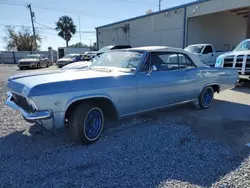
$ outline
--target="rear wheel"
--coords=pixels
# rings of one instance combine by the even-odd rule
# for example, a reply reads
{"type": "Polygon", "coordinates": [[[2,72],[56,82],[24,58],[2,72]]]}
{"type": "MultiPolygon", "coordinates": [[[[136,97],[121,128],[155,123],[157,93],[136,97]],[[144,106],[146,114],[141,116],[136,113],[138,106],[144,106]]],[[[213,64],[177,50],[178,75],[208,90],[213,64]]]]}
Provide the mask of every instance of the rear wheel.
{"type": "Polygon", "coordinates": [[[214,97],[214,91],[212,87],[210,86],[206,87],[205,87],[201,93],[199,97],[199,107],[203,109],[206,109],[210,107],[213,101],[214,97]]]}
{"type": "Polygon", "coordinates": [[[75,143],[86,144],[91,144],[97,141],[99,138],[102,132],[104,125],[104,116],[102,110],[97,106],[93,104],[83,104],[83,103],[76,107],[76,108],[71,115],[69,122],[69,128],[71,137],[75,143]]]}

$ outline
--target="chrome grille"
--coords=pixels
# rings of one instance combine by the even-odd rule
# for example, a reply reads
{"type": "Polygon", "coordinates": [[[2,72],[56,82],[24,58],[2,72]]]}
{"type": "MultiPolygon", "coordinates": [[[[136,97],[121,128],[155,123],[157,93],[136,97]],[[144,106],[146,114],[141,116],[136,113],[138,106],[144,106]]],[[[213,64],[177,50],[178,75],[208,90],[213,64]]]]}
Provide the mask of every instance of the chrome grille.
{"type": "Polygon", "coordinates": [[[250,55],[247,56],[246,64],[246,68],[250,69],[250,55]]]}
{"type": "Polygon", "coordinates": [[[31,62],[19,62],[20,65],[30,65],[31,62]]]}
{"type": "Polygon", "coordinates": [[[26,111],[29,112],[33,112],[32,108],[30,107],[25,97],[12,93],[13,97],[13,102],[15,102],[15,103],[26,111]]]}
{"type": "Polygon", "coordinates": [[[233,67],[234,56],[228,56],[224,58],[224,67],[233,67]]]}

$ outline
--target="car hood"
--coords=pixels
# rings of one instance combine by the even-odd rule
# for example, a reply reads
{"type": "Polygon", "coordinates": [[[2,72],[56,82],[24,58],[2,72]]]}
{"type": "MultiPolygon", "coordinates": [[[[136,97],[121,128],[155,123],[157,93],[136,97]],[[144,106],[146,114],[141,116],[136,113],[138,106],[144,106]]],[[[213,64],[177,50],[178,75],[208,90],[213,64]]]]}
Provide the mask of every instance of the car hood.
{"type": "Polygon", "coordinates": [[[80,62],[72,63],[63,67],[62,70],[71,69],[81,69],[89,67],[88,66],[92,64],[92,62],[90,61],[78,61],[80,62]]]}
{"type": "Polygon", "coordinates": [[[241,55],[250,55],[250,50],[246,50],[248,51],[237,51],[239,52],[231,51],[223,54],[218,57],[218,58],[222,59],[220,58],[225,58],[227,56],[233,56],[238,55],[236,56],[241,55]]]}
{"type": "Polygon", "coordinates": [[[38,59],[20,59],[19,62],[34,62],[38,61],[38,59]]]}
{"type": "Polygon", "coordinates": [[[85,83],[85,85],[99,83],[92,80],[107,77],[118,77],[124,75],[132,75],[132,73],[116,72],[97,71],[85,69],[80,70],[78,69],[71,69],[73,70],[68,70],[44,71],[38,72],[31,74],[21,74],[10,77],[8,81],[8,87],[10,90],[25,96],[31,96],[40,95],[41,92],[45,94],[49,93],[53,90],[56,92],[61,92],[69,89],[72,91],[75,89],[79,89],[78,86],[81,85],[81,89],[83,87],[82,83],[85,83]],[[87,82],[87,80],[90,81],[91,82],[87,82]]]}

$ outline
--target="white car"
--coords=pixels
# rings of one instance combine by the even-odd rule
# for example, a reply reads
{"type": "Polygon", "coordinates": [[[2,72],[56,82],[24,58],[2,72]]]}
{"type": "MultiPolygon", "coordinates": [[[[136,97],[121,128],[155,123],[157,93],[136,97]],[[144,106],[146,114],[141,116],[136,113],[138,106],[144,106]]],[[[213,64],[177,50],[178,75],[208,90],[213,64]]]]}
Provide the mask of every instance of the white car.
{"type": "Polygon", "coordinates": [[[250,39],[248,39],[241,42],[241,43],[237,45],[235,49],[231,52],[226,53],[218,57],[216,61],[215,67],[235,68],[238,70],[239,76],[240,78],[245,79],[250,79],[250,39]]]}
{"type": "Polygon", "coordinates": [[[66,65],[61,68],[62,70],[75,69],[81,69],[88,68],[92,63],[92,61],[80,61],[66,65]]]}
{"type": "Polygon", "coordinates": [[[226,52],[220,51],[220,52],[215,50],[214,46],[211,44],[195,44],[187,46],[184,50],[194,54],[194,55],[198,56],[201,61],[205,64],[209,66],[214,66],[216,61],[216,58],[226,52]]]}
{"type": "Polygon", "coordinates": [[[89,52],[85,52],[83,56],[83,59],[87,61],[92,60],[97,54],[97,52],[95,51],[91,51],[89,52]]]}
{"type": "Polygon", "coordinates": [[[59,68],[60,68],[71,63],[77,62],[77,61],[81,60],[82,56],[81,54],[68,54],[66,55],[62,58],[57,61],[56,64],[59,68]]]}

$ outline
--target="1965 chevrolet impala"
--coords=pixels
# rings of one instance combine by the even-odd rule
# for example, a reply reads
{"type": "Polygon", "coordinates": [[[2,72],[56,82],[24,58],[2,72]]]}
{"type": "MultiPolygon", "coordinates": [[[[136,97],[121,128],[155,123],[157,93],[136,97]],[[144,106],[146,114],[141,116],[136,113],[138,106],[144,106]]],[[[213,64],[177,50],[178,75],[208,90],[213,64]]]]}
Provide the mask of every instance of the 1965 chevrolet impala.
{"type": "Polygon", "coordinates": [[[200,108],[205,109],[209,108],[213,100],[214,92],[218,93],[223,90],[233,88],[237,82],[238,78],[238,72],[234,69],[208,67],[200,62],[197,57],[181,49],[161,46],[159,47],[144,47],[121,50],[111,51],[104,54],[87,69],[62,71],[46,72],[27,75],[14,76],[8,79],[8,88],[11,90],[8,93],[7,105],[20,111],[25,119],[29,122],[37,122],[49,130],[60,128],[65,126],[65,122],[68,122],[70,134],[75,142],[85,144],[89,144],[95,142],[100,136],[106,119],[113,120],[126,116],[170,106],[187,102],[195,102],[200,108]]]}

